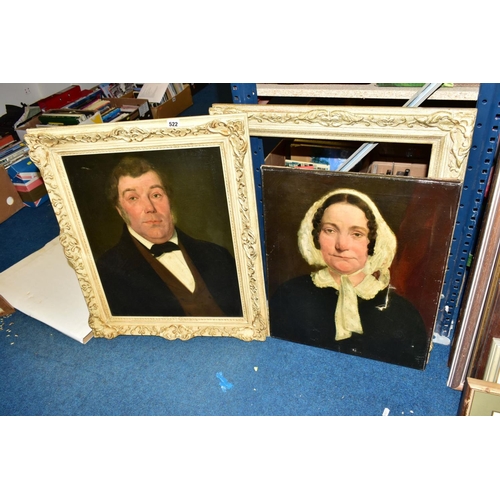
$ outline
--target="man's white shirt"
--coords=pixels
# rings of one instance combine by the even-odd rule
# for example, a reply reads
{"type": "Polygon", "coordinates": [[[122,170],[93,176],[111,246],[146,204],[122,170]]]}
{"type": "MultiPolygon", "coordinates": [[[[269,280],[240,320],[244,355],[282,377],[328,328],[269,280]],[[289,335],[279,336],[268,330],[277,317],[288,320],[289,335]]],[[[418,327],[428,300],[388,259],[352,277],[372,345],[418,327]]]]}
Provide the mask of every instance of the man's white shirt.
{"type": "MultiPolygon", "coordinates": [[[[187,264],[181,251],[180,250],[167,253],[165,253],[156,259],[161,263],[173,274],[192,292],[194,292],[195,286],[195,280],[187,264]]],[[[153,244],[141,236],[129,226],[127,226],[130,233],[134,237],[150,250],[153,244]]],[[[170,240],[172,242],[178,244],[178,239],[177,234],[176,231],[170,240]]]]}

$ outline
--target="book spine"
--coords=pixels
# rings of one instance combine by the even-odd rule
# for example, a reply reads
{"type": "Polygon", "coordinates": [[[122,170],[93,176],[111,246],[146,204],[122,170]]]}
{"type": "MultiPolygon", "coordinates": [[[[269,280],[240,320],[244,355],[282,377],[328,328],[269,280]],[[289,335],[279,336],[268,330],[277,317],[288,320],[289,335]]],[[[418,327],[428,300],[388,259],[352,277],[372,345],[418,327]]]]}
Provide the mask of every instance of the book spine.
{"type": "Polygon", "coordinates": [[[55,115],[46,114],[42,114],[39,118],[40,123],[45,124],[58,124],[73,125],[77,125],[87,118],[86,115],[69,115],[71,114],[66,115],[62,114],[61,115],[53,114],[55,115]]]}
{"type": "Polygon", "coordinates": [[[110,122],[116,122],[126,120],[130,115],[130,113],[124,112],[120,112],[117,116],[110,120],[110,122]]]}
{"type": "Polygon", "coordinates": [[[96,100],[96,99],[100,99],[103,93],[101,88],[92,92],[86,95],[67,105],[66,107],[72,109],[79,109],[92,102],[96,100]]]}
{"type": "Polygon", "coordinates": [[[29,149],[30,148],[26,147],[25,150],[16,152],[9,156],[4,158],[0,159],[0,165],[1,165],[6,168],[6,167],[11,165],[22,159],[28,155],[29,149]]]}
{"type": "Polygon", "coordinates": [[[106,114],[102,115],[102,118],[103,122],[109,122],[115,118],[121,112],[120,108],[114,108],[107,112],[106,114]]]}
{"type": "Polygon", "coordinates": [[[7,156],[27,146],[26,143],[22,142],[17,142],[17,143],[5,149],[0,152],[0,158],[6,157],[7,156]]]}

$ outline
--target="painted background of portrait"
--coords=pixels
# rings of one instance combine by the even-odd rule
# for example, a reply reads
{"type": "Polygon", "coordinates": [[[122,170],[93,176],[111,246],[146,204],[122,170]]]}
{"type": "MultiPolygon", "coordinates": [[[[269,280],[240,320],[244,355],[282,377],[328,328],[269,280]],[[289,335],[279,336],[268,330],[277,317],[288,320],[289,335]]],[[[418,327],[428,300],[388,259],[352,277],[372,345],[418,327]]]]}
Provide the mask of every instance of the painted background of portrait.
{"type": "MultiPolygon", "coordinates": [[[[222,167],[221,153],[219,147],[202,147],[154,151],[144,151],[139,154],[166,172],[172,187],[172,204],[179,227],[192,237],[216,243],[226,248],[234,255],[227,199],[222,167]]],[[[64,165],[85,231],[95,259],[117,242],[121,235],[123,222],[116,210],[108,203],[105,192],[107,180],[112,169],[126,153],[107,153],[64,157],[64,165]]]]}
{"type": "Polygon", "coordinates": [[[291,278],[310,273],[314,269],[305,262],[298,249],[297,234],[301,221],[312,204],[328,192],[341,188],[355,189],[369,196],[379,209],[380,213],[395,234],[398,242],[397,252],[391,267],[391,284],[396,287],[397,292],[411,302],[419,310],[431,338],[439,303],[457,211],[461,185],[457,182],[405,177],[301,170],[263,166],[262,171],[262,182],[268,295],[270,298],[278,286],[291,278]]]}

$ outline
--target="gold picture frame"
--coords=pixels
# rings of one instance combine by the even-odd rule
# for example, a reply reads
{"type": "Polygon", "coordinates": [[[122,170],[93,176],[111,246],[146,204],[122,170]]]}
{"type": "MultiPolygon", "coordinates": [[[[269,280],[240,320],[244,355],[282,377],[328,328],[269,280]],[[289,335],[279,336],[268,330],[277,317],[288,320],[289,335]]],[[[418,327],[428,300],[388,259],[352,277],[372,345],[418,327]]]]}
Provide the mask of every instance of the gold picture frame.
{"type": "MultiPolygon", "coordinates": [[[[179,339],[186,340],[199,336],[234,337],[246,341],[266,339],[269,331],[253,173],[252,169],[247,118],[245,114],[217,117],[184,117],[175,119],[30,129],[24,137],[30,148],[30,156],[40,170],[48,191],[60,228],[60,241],[70,265],[74,268],[89,310],[89,324],[95,337],[113,338],[119,335],[156,335],[170,340],[179,339]],[[176,228],[181,222],[189,227],[193,237],[226,248],[223,252],[232,254],[237,274],[236,300],[241,307],[237,313],[176,315],[164,314],[144,314],[112,313],[109,300],[114,296],[104,290],[101,272],[96,263],[115,243],[116,238],[125,226],[116,209],[105,204],[105,181],[117,160],[130,155],[161,164],[173,181],[175,208],[177,212],[176,228]]],[[[207,282],[208,294],[217,299],[210,287],[206,277],[201,276],[207,282]]],[[[211,280],[219,270],[212,271],[211,280]]]]}
{"type": "Polygon", "coordinates": [[[400,143],[431,144],[432,150],[427,177],[463,181],[477,112],[476,108],[409,108],[345,106],[297,105],[268,104],[264,105],[244,104],[214,104],[209,110],[211,115],[217,116],[235,113],[247,113],[250,136],[267,137],[323,139],[353,141],[367,143],[400,143]]]}
{"type": "Polygon", "coordinates": [[[500,416],[500,384],[495,383],[473,378],[467,377],[461,399],[459,411],[459,416],[500,416]]]}

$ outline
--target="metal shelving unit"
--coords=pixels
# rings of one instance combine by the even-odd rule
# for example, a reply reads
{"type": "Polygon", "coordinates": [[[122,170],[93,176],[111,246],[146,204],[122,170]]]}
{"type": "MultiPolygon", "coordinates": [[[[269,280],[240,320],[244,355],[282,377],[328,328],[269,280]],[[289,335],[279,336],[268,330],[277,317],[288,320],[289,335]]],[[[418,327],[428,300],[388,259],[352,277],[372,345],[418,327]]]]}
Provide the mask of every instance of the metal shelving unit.
{"type": "MultiPolygon", "coordinates": [[[[433,94],[429,100],[475,101],[478,112],[463,187],[451,249],[435,331],[435,341],[446,344],[450,342],[459,314],[462,296],[480,226],[486,189],[498,146],[500,118],[500,83],[483,83],[481,84],[459,84],[453,87],[443,87],[433,94]]],[[[395,87],[378,87],[373,84],[343,85],[335,84],[251,84],[233,83],[231,86],[233,102],[239,104],[257,104],[259,96],[302,97],[320,97],[325,98],[342,97],[354,99],[409,99],[415,92],[415,88],[395,87]]],[[[257,197],[260,210],[261,232],[263,236],[262,198],[260,166],[264,163],[264,155],[261,138],[251,136],[251,144],[257,197]]]]}
{"type": "Polygon", "coordinates": [[[470,260],[473,256],[482,217],[487,185],[494,165],[494,161],[498,146],[500,118],[500,83],[484,83],[480,85],[476,106],[478,112],[462,190],[456,225],[453,237],[443,291],[443,295],[436,324],[436,331],[446,338],[451,339],[459,315],[462,298],[470,265],[470,260]]]}

